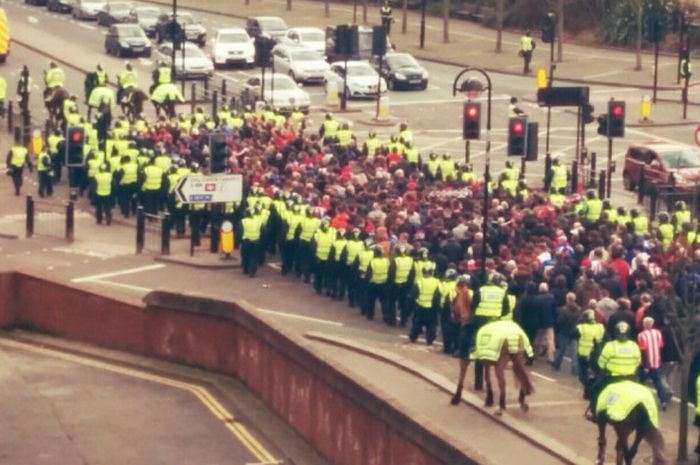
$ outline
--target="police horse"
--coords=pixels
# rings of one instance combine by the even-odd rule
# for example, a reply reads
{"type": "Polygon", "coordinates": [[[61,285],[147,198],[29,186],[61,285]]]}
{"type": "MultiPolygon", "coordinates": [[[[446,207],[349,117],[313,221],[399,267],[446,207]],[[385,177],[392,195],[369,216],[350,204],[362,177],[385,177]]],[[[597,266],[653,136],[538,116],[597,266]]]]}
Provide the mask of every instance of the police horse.
{"type": "Polygon", "coordinates": [[[176,114],[175,108],[177,101],[176,99],[167,98],[161,103],[151,100],[153,105],[156,112],[156,116],[159,117],[163,114],[169,119],[175,118],[176,114]]]}
{"type": "MultiPolygon", "coordinates": [[[[509,361],[511,362],[516,383],[519,387],[519,394],[518,401],[523,412],[527,412],[529,408],[525,398],[534,392],[534,388],[525,365],[525,355],[532,356],[532,349],[525,333],[515,322],[508,320],[498,320],[483,325],[476,334],[475,349],[470,356],[472,360],[481,362],[484,366],[487,391],[485,406],[491,408],[494,404],[494,392],[491,377],[491,369],[494,369],[499,389],[499,407],[495,414],[499,417],[506,408],[506,391],[505,370],[509,361]]],[[[453,405],[459,404],[461,397],[463,382],[466,369],[461,369],[458,387],[451,401],[453,405]]]]}
{"type": "Polygon", "coordinates": [[[598,430],[598,451],[596,465],[605,465],[606,429],[608,425],[612,426],[617,436],[615,465],[631,465],[642,439],[646,441],[652,449],[654,465],[665,465],[665,442],[656,424],[658,414],[653,393],[643,386],[631,380],[617,381],[606,379],[606,375],[600,372],[597,363],[600,348],[596,345],[590,357],[589,372],[584,394],[590,403],[585,416],[597,424],[598,430]],[[623,398],[625,399],[624,409],[614,404],[623,398]],[[629,436],[635,433],[631,448],[628,442],[629,436]]]}
{"type": "Polygon", "coordinates": [[[47,96],[44,99],[45,107],[48,113],[48,118],[51,126],[54,128],[64,125],[63,104],[69,97],[68,91],[62,87],[56,87],[48,92],[47,96]]]}
{"type": "Polygon", "coordinates": [[[125,89],[120,93],[119,102],[122,114],[126,116],[129,121],[133,122],[139,115],[143,113],[145,102],[149,100],[148,95],[143,90],[133,87],[135,88],[125,89]]]}

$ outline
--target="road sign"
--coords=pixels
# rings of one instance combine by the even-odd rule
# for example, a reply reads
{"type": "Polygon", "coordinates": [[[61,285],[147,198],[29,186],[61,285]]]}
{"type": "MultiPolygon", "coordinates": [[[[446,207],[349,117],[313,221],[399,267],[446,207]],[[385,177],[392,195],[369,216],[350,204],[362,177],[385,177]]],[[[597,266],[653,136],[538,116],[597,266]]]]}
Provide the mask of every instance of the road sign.
{"type": "Polygon", "coordinates": [[[238,174],[219,174],[207,176],[187,176],[180,179],[175,189],[176,195],[180,201],[187,204],[194,203],[218,203],[236,201],[242,201],[243,182],[242,175],[238,174]]]}

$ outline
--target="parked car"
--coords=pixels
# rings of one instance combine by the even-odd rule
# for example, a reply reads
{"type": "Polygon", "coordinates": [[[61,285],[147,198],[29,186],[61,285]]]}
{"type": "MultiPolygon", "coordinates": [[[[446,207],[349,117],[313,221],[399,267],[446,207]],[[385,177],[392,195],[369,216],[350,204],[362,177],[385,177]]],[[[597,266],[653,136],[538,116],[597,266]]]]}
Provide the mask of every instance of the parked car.
{"type": "Polygon", "coordinates": [[[28,5],[42,6],[46,6],[48,2],[48,0],[24,0],[24,3],[28,5]]]}
{"type": "Polygon", "coordinates": [[[152,6],[135,6],[129,13],[129,17],[131,18],[131,22],[137,23],[143,30],[148,37],[155,37],[156,33],[156,25],[161,12],[160,8],[152,6]]]}
{"type": "Polygon", "coordinates": [[[71,13],[72,9],[75,2],[72,0],[49,0],[47,6],[48,11],[52,12],[67,13],[71,13]]]}
{"type": "MultiPolygon", "coordinates": [[[[380,78],[378,74],[367,61],[353,60],[355,61],[347,61],[347,98],[369,98],[376,97],[377,93],[377,86],[380,86],[380,93],[386,93],[387,87],[385,80],[380,78]]],[[[329,86],[334,82],[339,94],[346,93],[344,86],[344,77],[346,72],[345,61],[331,64],[325,78],[326,84],[326,93],[329,89],[329,86]]]]}
{"type": "Polygon", "coordinates": [[[299,27],[297,28],[290,28],[285,35],[283,42],[302,45],[315,51],[322,55],[325,55],[326,45],[325,40],[325,34],[322,29],[314,27],[299,27]]]}
{"type": "Polygon", "coordinates": [[[326,72],[329,70],[329,66],[321,54],[304,46],[288,44],[279,44],[272,50],[273,67],[276,72],[287,74],[296,82],[316,82],[320,83],[324,81],[326,72]]]}
{"type": "MultiPolygon", "coordinates": [[[[185,36],[187,41],[197,43],[200,47],[204,47],[206,43],[206,30],[203,25],[189,13],[185,12],[178,12],[176,20],[180,27],[184,30],[185,36]]],[[[172,14],[164,13],[158,17],[156,28],[156,35],[158,44],[168,41],[172,42],[173,38],[171,32],[171,22],[173,18],[172,14]]]]}
{"type": "Polygon", "coordinates": [[[123,2],[110,2],[105,4],[103,8],[98,12],[96,17],[98,25],[107,26],[117,23],[127,23],[134,22],[129,14],[133,6],[129,3],[123,2]]]}
{"type": "Polygon", "coordinates": [[[284,38],[288,28],[287,24],[282,18],[274,16],[260,16],[256,17],[249,17],[246,21],[246,30],[251,37],[256,38],[261,36],[262,37],[270,38],[276,41],[280,41],[284,38]]]}
{"type": "Polygon", "coordinates": [[[696,149],[683,145],[671,144],[663,142],[651,142],[643,144],[633,145],[628,148],[624,161],[623,180],[625,188],[629,190],[635,190],[639,185],[643,170],[646,183],[669,184],[674,182],[678,190],[689,191],[694,189],[696,183],[700,182],[700,155],[696,149]]]}
{"type": "MultiPolygon", "coordinates": [[[[289,113],[295,108],[307,114],[310,109],[310,98],[308,93],[299,87],[289,76],[279,73],[274,73],[274,82],[273,79],[273,73],[266,73],[264,84],[264,101],[271,105],[276,111],[289,113]]],[[[246,104],[253,104],[256,100],[261,100],[262,90],[262,80],[260,76],[248,78],[244,85],[241,94],[242,101],[246,104]]]]}
{"type": "Polygon", "coordinates": [[[150,57],[152,53],[152,47],[151,42],[140,27],[135,24],[115,24],[110,27],[105,38],[105,48],[107,53],[120,57],[128,55],[150,57]]]}
{"type": "MultiPolygon", "coordinates": [[[[175,56],[175,77],[180,78],[191,79],[211,77],[214,71],[214,66],[210,58],[204,54],[200,48],[193,44],[186,42],[184,45],[184,61],[183,58],[183,50],[177,50],[175,56]]],[[[169,42],[159,46],[157,50],[158,59],[163,61],[168,65],[172,65],[172,60],[173,44],[169,42]]]]}
{"type": "Polygon", "coordinates": [[[382,66],[380,71],[379,66],[379,56],[373,57],[371,62],[374,68],[379,71],[382,76],[387,82],[389,90],[417,88],[424,90],[428,87],[429,74],[426,69],[419,64],[412,55],[405,53],[387,53],[382,61],[382,66]]]}
{"type": "Polygon", "coordinates": [[[243,28],[237,27],[218,30],[216,36],[213,38],[211,46],[211,55],[215,66],[222,66],[235,64],[242,65],[254,65],[255,61],[255,48],[253,40],[243,28]]]}
{"type": "MultiPolygon", "coordinates": [[[[370,60],[373,56],[373,28],[368,26],[356,25],[350,26],[351,34],[351,46],[350,55],[346,58],[354,60],[370,60]]],[[[335,46],[336,44],[336,26],[327,26],[325,31],[326,35],[326,49],[325,56],[329,62],[344,60],[344,56],[336,52],[335,46]]],[[[391,52],[394,48],[388,35],[386,41],[387,52],[391,52]]]]}
{"type": "Polygon", "coordinates": [[[98,13],[105,5],[105,1],[95,0],[75,0],[72,9],[72,15],[74,19],[88,20],[92,20],[96,19],[98,13]]]}

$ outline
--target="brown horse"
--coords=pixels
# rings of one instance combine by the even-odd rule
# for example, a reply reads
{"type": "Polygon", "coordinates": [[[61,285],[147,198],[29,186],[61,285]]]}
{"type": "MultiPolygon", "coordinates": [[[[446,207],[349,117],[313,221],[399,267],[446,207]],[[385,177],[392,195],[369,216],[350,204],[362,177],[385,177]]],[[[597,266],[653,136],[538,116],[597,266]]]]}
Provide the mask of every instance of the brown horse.
{"type": "Polygon", "coordinates": [[[55,128],[62,124],[64,119],[63,112],[63,105],[65,100],[69,98],[69,94],[67,90],[61,87],[57,87],[49,91],[47,95],[44,99],[45,107],[48,113],[51,126],[55,128]]]}
{"type": "Polygon", "coordinates": [[[126,89],[121,92],[119,102],[121,108],[122,114],[126,115],[127,119],[132,122],[144,111],[144,104],[149,98],[147,94],[143,90],[136,88],[129,88],[131,89],[126,89]]]}
{"type": "MultiPolygon", "coordinates": [[[[525,365],[525,353],[531,354],[532,350],[526,335],[516,323],[508,320],[498,320],[484,325],[477,331],[476,338],[475,351],[471,354],[470,358],[483,363],[486,371],[487,394],[484,406],[491,407],[494,403],[494,396],[490,373],[494,367],[499,387],[499,408],[495,415],[501,415],[506,407],[506,393],[505,370],[509,360],[512,364],[515,380],[519,387],[519,402],[522,410],[526,412],[528,408],[525,397],[535,392],[525,365]]],[[[462,360],[460,366],[460,376],[457,389],[451,401],[454,406],[461,400],[464,379],[469,361],[462,360]]]]}
{"type": "MultiPolygon", "coordinates": [[[[666,465],[664,439],[655,424],[658,415],[653,394],[640,385],[641,389],[627,390],[621,391],[619,394],[615,392],[616,386],[609,386],[601,391],[596,401],[596,410],[600,410],[594,418],[599,430],[597,465],[603,465],[605,461],[606,435],[606,427],[609,423],[614,429],[617,435],[616,448],[616,465],[631,465],[642,439],[646,440],[653,452],[654,465],[666,465]],[[607,402],[615,402],[615,395],[627,398],[630,405],[635,405],[624,418],[607,402]],[[631,448],[628,443],[628,439],[633,431],[635,435],[631,448]]],[[[634,383],[629,380],[622,383],[634,383]]]]}

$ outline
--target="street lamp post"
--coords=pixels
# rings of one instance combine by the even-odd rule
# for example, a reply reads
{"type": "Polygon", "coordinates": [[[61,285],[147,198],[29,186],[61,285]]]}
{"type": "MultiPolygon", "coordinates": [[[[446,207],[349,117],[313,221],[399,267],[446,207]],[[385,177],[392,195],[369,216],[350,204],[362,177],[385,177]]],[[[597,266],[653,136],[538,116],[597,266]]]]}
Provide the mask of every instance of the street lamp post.
{"type": "Polygon", "coordinates": [[[420,48],[423,49],[425,44],[425,26],[426,14],[427,0],[422,0],[421,5],[421,9],[420,32],[420,48]]]}

